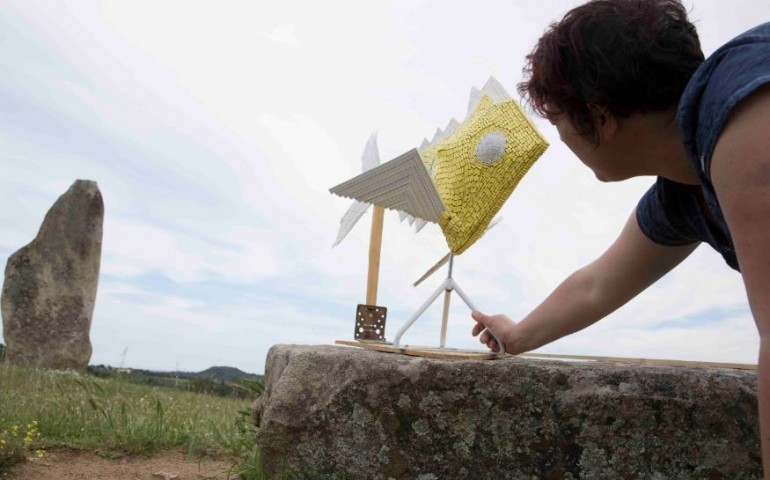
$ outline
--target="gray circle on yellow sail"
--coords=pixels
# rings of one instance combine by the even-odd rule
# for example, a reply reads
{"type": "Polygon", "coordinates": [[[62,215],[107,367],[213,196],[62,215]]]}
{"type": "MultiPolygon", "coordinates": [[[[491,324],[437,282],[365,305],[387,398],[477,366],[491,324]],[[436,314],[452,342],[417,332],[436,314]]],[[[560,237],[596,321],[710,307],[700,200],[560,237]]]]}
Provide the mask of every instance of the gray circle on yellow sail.
{"type": "Polygon", "coordinates": [[[504,133],[499,131],[489,133],[479,140],[476,146],[476,155],[479,160],[484,163],[489,164],[496,162],[504,154],[507,143],[506,137],[504,133]]]}

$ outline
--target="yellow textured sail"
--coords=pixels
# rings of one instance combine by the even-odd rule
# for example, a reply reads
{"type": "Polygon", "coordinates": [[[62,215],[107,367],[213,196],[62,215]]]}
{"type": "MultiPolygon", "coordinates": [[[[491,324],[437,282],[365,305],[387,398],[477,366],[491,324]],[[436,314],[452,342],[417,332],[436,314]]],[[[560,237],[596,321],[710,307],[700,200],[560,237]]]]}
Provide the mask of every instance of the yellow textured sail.
{"type": "Polygon", "coordinates": [[[520,180],[549,145],[514,100],[508,100],[496,103],[486,94],[476,108],[452,133],[428,147],[421,155],[446,208],[439,222],[452,253],[460,254],[481,237],[485,229],[510,195],[520,180]]]}
{"type": "Polygon", "coordinates": [[[481,91],[472,89],[469,114],[461,124],[452,119],[444,131],[438,130],[432,142],[424,141],[422,146],[386,163],[372,169],[331,189],[332,193],[403,212],[409,219],[439,223],[451,252],[457,256],[479,239],[521,179],[549,145],[519,106],[494,79],[490,79],[481,91]]]}

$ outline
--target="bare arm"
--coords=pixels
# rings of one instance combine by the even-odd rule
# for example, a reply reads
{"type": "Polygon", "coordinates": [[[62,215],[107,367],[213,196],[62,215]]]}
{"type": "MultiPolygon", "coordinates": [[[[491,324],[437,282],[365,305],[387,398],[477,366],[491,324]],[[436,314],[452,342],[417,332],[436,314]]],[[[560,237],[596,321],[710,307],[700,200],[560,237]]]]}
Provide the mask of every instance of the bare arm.
{"type": "Polygon", "coordinates": [[[748,297],[749,303],[760,337],[760,349],[758,365],[759,411],[763,462],[767,478],[770,471],[770,135],[770,87],[764,87],[747,98],[734,110],[723,131],[713,153],[711,174],[715,189],[732,237],[748,297]]]}
{"type": "Polygon", "coordinates": [[[563,282],[535,309],[520,322],[516,324],[503,315],[487,316],[475,311],[472,317],[478,322],[472,329],[473,336],[481,334],[480,341],[493,350],[497,349],[496,341],[484,329],[489,328],[502,340],[508,353],[517,354],[532,350],[591,325],[626,303],[681,262],[697,247],[698,243],[675,247],[662,246],[651,241],[641,231],[633,213],[618,238],[605,253],[592,263],[572,274],[563,282]]]}

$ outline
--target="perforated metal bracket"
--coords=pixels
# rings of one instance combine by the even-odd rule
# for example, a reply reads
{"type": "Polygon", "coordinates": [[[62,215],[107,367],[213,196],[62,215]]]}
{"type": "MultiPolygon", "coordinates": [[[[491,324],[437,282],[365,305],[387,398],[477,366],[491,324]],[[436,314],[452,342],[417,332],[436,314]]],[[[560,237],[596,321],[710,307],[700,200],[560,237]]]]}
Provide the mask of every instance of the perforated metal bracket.
{"type": "Polygon", "coordinates": [[[385,342],[385,329],[387,313],[387,308],[382,306],[376,306],[359,304],[357,307],[354,337],[355,340],[378,341],[385,342]]]}

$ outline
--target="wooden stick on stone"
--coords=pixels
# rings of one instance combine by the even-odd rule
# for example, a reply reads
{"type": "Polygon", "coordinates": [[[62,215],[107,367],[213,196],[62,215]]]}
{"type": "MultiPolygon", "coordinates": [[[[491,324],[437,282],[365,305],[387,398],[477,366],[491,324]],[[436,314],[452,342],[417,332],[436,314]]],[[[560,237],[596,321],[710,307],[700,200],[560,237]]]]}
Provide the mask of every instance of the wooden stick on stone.
{"type": "Polygon", "coordinates": [[[380,260],[384,218],[384,208],[375,205],[373,209],[373,214],[370,241],[368,275],[367,284],[366,305],[375,306],[377,301],[377,296],[380,260]]]}

